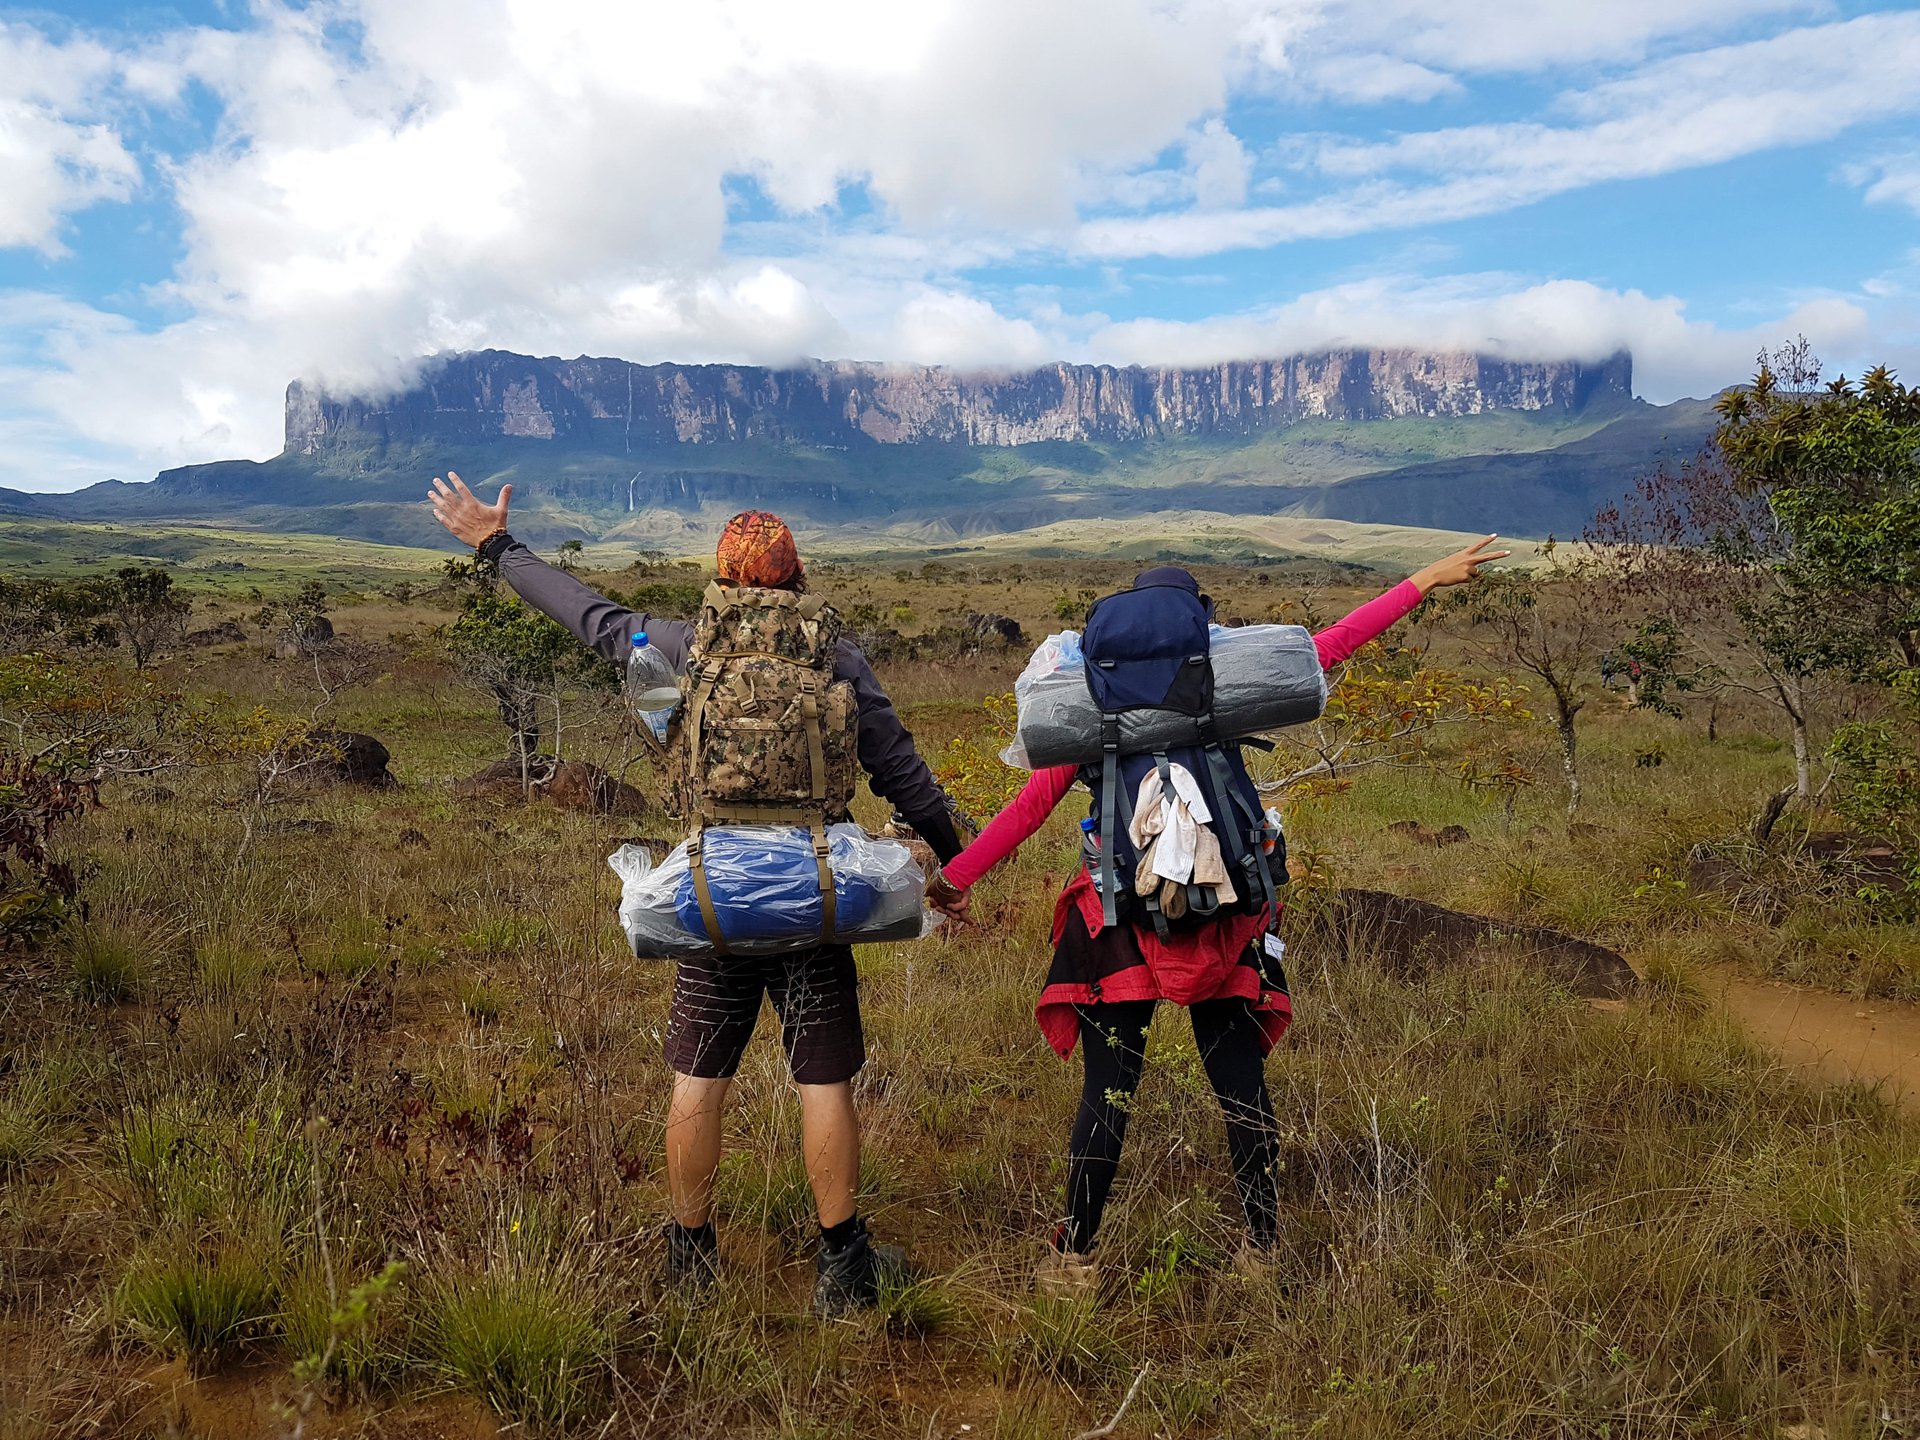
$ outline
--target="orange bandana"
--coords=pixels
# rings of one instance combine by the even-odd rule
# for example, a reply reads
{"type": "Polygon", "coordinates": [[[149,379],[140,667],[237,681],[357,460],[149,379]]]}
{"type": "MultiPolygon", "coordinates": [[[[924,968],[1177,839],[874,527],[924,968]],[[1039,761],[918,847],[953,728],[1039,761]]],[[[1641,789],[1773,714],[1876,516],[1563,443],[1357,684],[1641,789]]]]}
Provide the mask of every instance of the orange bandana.
{"type": "Polygon", "coordinates": [[[770,512],[748,511],[736,515],[728,522],[718,543],[716,555],[719,577],[737,584],[758,587],[783,587],[800,578],[802,568],[793,536],[786,524],[770,512]]]}

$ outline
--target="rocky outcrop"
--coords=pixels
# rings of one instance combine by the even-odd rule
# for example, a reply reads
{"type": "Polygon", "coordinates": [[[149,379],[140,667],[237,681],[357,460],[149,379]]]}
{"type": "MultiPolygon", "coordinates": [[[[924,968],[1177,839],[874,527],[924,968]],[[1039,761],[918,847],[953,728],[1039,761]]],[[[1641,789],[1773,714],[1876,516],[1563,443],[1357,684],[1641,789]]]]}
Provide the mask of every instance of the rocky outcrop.
{"type": "Polygon", "coordinates": [[[1186,368],[1056,364],[1027,372],[969,373],[941,368],[816,361],[785,369],[729,365],[641,365],[621,360],[533,358],[495,350],[429,360],[412,388],[379,397],[336,396],[297,381],[286,392],[286,450],[303,455],[350,443],[485,443],[505,439],[553,441],[619,453],[642,447],[754,440],[842,447],[869,444],[946,443],[993,445],[1247,435],[1311,419],[1358,420],[1472,415],[1496,410],[1579,410],[1600,397],[1624,402],[1631,397],[1631,358],[1623,353],[1599,363],[1507,360],[1471,354],[1383,350],[1350,350],[1186,368]]]}

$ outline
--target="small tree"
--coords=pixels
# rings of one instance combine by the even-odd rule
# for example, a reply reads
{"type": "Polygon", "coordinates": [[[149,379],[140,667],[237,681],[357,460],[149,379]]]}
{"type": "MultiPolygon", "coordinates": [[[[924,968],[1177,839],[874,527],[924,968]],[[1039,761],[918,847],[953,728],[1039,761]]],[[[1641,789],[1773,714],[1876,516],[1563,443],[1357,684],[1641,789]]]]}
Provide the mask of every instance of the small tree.
{"type": "Polygon", "coordinates": [[[510,735],[508,758],[519,765],[524,791],[530,783],[532,758],[538,751],[546,709],[553,715],[554,754],[560,754],[564,697],[581,689],[616,689],[620,678],[617,668],[594,654],[560,625],[498,589],[491,574],[479,566],[462,578],[467,587],[461,615],[443,632],[457,667],[493,698],[510,735]]]}
{"type": "Polygon", "coordinates": [[[583,542],[577,539],[569,539],[558,546],[558,567],[569,574],[576,570],[584,549],[583,542]]]}
{"type": "Polygon", "coordinates": [[[1741,690],[1776,709],[1786,726],[1794,758],[1795,792],[1804,802],[1814,796],[1812,727],[1820,691],[1840,677],[1890,682],[1920,662],[1920,398],[1881,367],[1856,388],[1842,378],[1821,389],[1819,363],[1801,340],[1760,359],[1752,385],[1728,392],[1717,404],[1722,420],[1708,449],[1692,462],[1648,476],[1625,502],[1602,511],[1589,532],[1616,587],[1676,622],[1672,659],[1716,683],[1741,690]]]}
{"type": "Polygon", "coordinates": [[[112,625],[119,642],[127,647],[137,669],[145,669],[161,648],[182,636],[192,606],[189,598],[175,589],[172,574],[162,567],[123,567],[99,590],[101,610],[112,625]]]}
{"type": "Polygon", "coordinates": [[[1508,571],[1489,574],[1443,601],[1443,614],[1458,619],[1463,640],[1490,668],[1502,673],[1521,671],[1536,678],[1546,691],[1559,744],[1570,817],[1581,805],[1577,721],[1591,697],[1591,680],[1616,623],[1600,602],[1601,575],[1590,557],[1564,558],[1544,546],[1541,553],[1549,564],[1535,572],[1508,571]]]}

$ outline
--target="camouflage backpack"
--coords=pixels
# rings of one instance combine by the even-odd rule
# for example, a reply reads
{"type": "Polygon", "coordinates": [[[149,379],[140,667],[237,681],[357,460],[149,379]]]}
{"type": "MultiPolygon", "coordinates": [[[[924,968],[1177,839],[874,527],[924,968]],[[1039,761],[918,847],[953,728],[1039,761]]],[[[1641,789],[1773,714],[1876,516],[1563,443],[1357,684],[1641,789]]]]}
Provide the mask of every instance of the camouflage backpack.
{"type": "Polygon", "coordinates": [[[833,934],[835,901],[825,826],[848,819],[858,777],[856,700],[853,685],[833,675],[841,628],[837,613],[819,598],[788,591],[713,584],[707,590],[690,649],[686,704],[679,745],[681,799],[694,826],[688,849],[695,889],[710,940],[726,953],[702,862],[702,835],[714,824],[800,825],[810,829],[823,893],[823,938],[833,934]]]}

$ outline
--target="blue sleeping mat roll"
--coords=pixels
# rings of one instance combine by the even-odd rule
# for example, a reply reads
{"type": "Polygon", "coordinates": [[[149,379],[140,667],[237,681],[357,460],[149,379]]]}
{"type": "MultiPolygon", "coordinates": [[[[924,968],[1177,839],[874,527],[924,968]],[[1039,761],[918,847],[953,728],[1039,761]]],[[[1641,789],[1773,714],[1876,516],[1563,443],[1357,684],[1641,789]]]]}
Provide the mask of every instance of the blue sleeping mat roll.
{"type": "MultiPolygon", "coordinates": [[[[710,891],[721,932],[728,944],[819,936],[823,918],[822,894],[810,833],[797,827],[744,827],[708,829],[702,848],[710,891]]],[[[830,861],[835,871],[836,933],[861,930],[870,919],[883,893],[854,867],[855,841],[842,826],[829,831],[830,861]]],[[[679,922],[695,936],[707,933],[690,871],[680,877],[673,893],[679,922]]]]}

